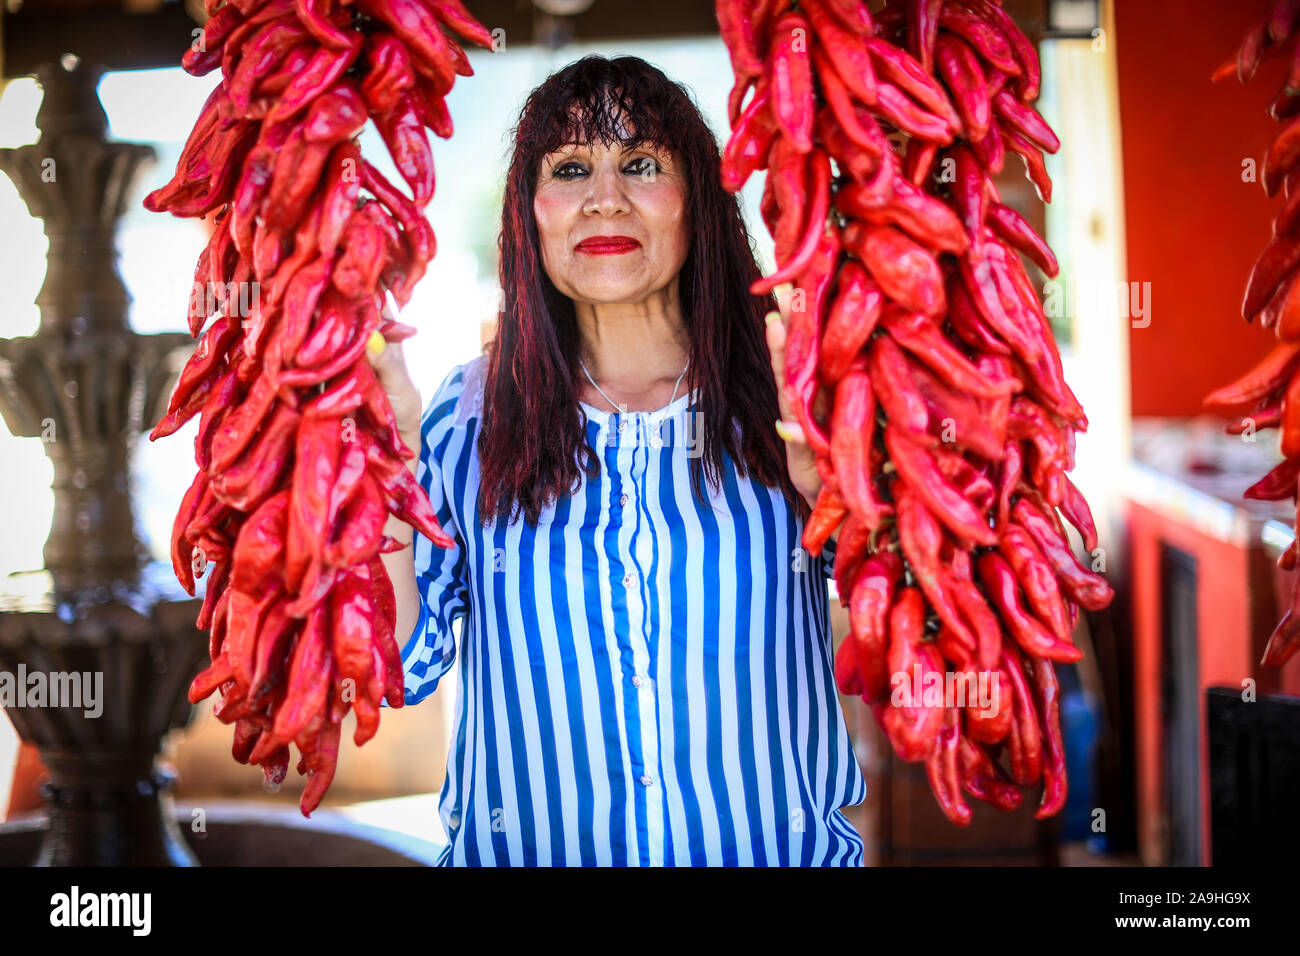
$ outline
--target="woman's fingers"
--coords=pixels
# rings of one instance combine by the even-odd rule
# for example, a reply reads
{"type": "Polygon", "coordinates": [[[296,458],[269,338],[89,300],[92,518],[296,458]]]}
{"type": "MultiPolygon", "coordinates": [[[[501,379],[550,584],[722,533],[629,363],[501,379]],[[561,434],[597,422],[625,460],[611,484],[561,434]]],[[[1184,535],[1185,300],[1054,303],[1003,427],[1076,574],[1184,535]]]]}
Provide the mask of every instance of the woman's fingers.
{"type": "Polygon", "coordinates": [[[767,314],[767,340],[772,359],[772,366],[778,389],[778,400],[781,419],[776,425],[779,436],[789,444],[806,446],[806,439],[794,413],[785,382],[786,335],[789,321],[792,288],[786,284],[777,288],[775,292],[779,310],[767,314]]]}
{"type": "Polygon", "coordinates": [[[410,376],[406,366],[401,341],[388,342],[376,330],[367,342],[366,355],[391,405],[400,430],[405,433],[417,431],[422,410],[420,395],[410,376]]]}
{"type": "Polygon", "coordinates": [[[802,426],[797,422],[780,420],[776,422],[776,430],[779,436],[788,443],[793,444],[806,445],[807,441],[803,431],[802,426]]]}
{"type": "Polygon", "coordinates": [[[777,386],[779,411],[782,419],[789,421],[794,417],[785,386],[785,359],[786,325],[779,313],[774,311],[767,314],[766,335],[774,377],[777,386]]]}

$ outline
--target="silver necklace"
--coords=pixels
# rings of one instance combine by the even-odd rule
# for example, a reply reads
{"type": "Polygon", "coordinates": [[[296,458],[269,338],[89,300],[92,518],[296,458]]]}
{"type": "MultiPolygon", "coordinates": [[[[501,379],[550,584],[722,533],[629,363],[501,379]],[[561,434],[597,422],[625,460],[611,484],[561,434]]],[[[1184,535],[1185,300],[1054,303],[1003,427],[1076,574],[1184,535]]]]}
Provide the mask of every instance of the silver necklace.
{"type": "MultiPolygon", "coordinates": [[[[611,405],[616,412],[623,413],[625,406],[622,406],[612,400],[595,381],[586,366],[584,360],[580,357],[579,361],[584,373],[593,386],[611,405]]],[[[677,390],[689,366],[689,357],[687,362],[675,383],[672,395],[667,405],[671,405],[676,398],[677,390]]]]}

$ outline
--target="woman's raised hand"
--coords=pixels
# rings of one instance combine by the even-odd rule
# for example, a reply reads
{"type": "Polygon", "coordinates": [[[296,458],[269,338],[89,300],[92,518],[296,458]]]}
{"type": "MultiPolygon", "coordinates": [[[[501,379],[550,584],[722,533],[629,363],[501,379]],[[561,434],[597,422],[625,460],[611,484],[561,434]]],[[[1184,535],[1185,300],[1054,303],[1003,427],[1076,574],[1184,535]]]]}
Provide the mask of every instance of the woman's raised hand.
{"type": "Polygon", "coordinates": [[[783,286],[776,291],[780,312],[770,312],[767,317],[766,337],[777,387],[781,419],[775,423],[777,433],[786,442],[788,472],[795,489],[813,506],[823,483],[816,466],[813,452],[809,446],[786,393],[784,371],[786,336],[789,318],[790,296],[783,286]]]}
{"type": "Polygon", "coordinates": [[[379,331],[374,331],[367,345],[366,354],[389,400],[403,441],[414,450],[418,451],[421,418],[423,410],[421,396],[407,369],[400,341],[388,342],[379,331]]]}

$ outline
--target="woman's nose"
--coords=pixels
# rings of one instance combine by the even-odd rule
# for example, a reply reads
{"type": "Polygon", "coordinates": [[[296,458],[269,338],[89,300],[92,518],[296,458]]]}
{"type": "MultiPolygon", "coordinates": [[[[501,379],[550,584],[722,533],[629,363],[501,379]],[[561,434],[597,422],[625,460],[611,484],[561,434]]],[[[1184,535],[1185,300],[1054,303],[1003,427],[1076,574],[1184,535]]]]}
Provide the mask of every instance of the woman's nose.
{"type": "Polygon", "coordinates": [[[584,204],[584,213],[591,215],[599,214],[609,216],[628,211],[629,207],[627,196],[620,178],[617,173],[598,171],[590,178],[591,190],[584,204]]]}

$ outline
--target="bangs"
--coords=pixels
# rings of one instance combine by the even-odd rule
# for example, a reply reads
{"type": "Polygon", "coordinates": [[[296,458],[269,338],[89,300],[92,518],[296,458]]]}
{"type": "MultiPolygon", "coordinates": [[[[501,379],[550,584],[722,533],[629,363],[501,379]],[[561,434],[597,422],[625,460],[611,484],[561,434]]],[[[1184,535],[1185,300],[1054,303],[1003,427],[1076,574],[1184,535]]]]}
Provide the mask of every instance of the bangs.
{"type": "Polygon", "coordinates": [[[531,112],[533,129],[518,129],[518,140],[528,144],[535,161],[568,145],[620,145],[624,148],[657,147],[679,154],[683,145],[682,110],[684,95],[676,86],[646,83],[643,72],[630,70],[617,57],[600,65],[604,67],[576,72],[565,85],[556,89],[552,101],[531,112]]]}

